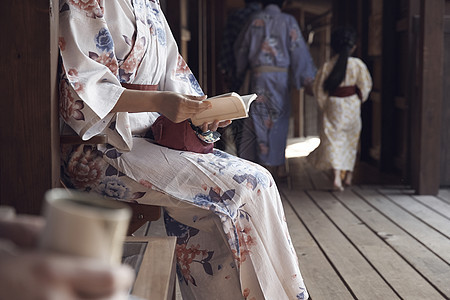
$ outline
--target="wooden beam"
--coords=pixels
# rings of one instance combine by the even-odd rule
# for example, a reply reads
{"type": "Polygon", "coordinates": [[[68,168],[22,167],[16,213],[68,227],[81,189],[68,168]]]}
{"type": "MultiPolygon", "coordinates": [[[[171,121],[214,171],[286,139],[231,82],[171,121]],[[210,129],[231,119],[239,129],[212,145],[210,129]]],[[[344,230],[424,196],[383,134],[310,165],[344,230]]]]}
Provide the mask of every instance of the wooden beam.
{"type": "Polygon", "coordinates": [[[445,9],[445,0],[421,0],[420,40],[419,45],[419,96],[418,119],[413,121],[418,123],[418,143],[411,146],[418,147],[418,152],[415,160],[413,160],[414,167],[412,177],[412,184],[417,194],[424,194],[437,195],[440,182],[440,150],[442,106],[443,93],[442,89],[443,85],[443,16],[445,9]]]}
{"type": "Polygon", "coordinates": [[[0,23],[3,41],[0,45],[0,63],[2,70],[0,77],[0,89],[2,93],[0,127],[0,141],[2,146],[0,152],[0,204],[14,206],[19,213],[29,213],[36,214],[40,213],[43,195],[46,190],[58,185],[59,179],[59,152],[57,91],[58,33],[58,1],[28,0],[15,1],[11,0],[4,0],[2,4],[0,23]]]}
{"type": "MultiPolygon", "coordinates": [[[[165,8],[164,13],[169,24],[170,28],[171,31],[176,41],[180,49],[181,47],[182,37],[182,18],[183,13],[181,10],[181,1],[179,0],[171,0],[165,8]]],[[[181,48],[180,50],[181,53],[181,48]]]]}
{"type": "MultiPolygon", "coordinates": [[[[450,16],[447,14],[444,19],[444,49],[447,49],[444,54],[444,74],[443,76],[444,80],[443,84],[444,88],[443,93],[442,114],[442,118],[441,145],[441,157],[440,184],[443,186],[450,186],[450,128],[446,124],[450,118],[450,54],[448,50],[450,47],[450,16]]],[[[446,2],[450,4],[450,0],[446,2]]]]}
{"type": "Polygon", "coordinates": [[[134,261],[139,254],[141,260],[140,265],[131,265],[136,270],[136,278],[131,293],[136,299],[165,299],[163,300],[175,299],[176,263],[176,237],[160,237],[154,236],[134,237],[127,237],[124,246],[124,258],[134,261]],[[144,250],[142,254],[135,251],[141,249],[141,246],[144,250]]]}
{"type": "Polygon", "coordinates": [[[409,151],[407,159],[408,160],[406,182],[412,183],[416,166],[415,165],[416,157],[418,152],[414,146],[419,136],[417,132],[419,127],[415,121],[419,118],[418,108],[420,101],[418,90],[419,83],[418,76],[418,64],[417,66],[419,49],[420,15],[420,0],[409,0],[408,17],[409,22],[408,27],[408,35],[407,68],[406,73],[407,75],[406,82],[410,83],[406,87],[405,95],[408,100],[410,109],[409,112],[409,126],[408,147],[409,151]]]}
{"type": "Polygon", "coordinates": [[[395,122],[395,108],[394,101],[397,86],[396,69],[398,66],[396,58],[396,46],[398,42],[396,39],[396,9],[398,4],[396,1],[384,0],[382,9],[383,13],[382,18],[382,51],[381,64],[382,68],[381,93],[381,137],[380,160],[380,167],[381,171],[390,172],[394,171],[395,141],[395,134],[393,130],[395,122]]]}

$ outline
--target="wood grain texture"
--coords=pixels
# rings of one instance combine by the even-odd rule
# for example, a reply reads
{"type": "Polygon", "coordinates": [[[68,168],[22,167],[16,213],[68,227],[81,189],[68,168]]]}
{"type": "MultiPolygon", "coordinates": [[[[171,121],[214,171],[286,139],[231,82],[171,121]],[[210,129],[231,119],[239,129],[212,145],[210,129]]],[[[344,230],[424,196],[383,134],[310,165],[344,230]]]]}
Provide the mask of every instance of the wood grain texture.
{"type": "Polygon", "coordinates": [[[2,36],[0,63],[2,70],[0,74],[0,89],[2,93],[2,100],[0,106],[2,112],[0,142],[2,146],[0,152],[0,204],[15,206],[19,213],[40,213],[43,195],[47,189],[57,186],[59,179],[59,154],[56,81],[58,51],[57,47],[58,1],[36,1],[32,0],[10,1],[2,1],[2,9],[0,24],[3,29],[2,36]]]}
{"type": "Polygon", "coordinates": [[[314,299],[340,299],[344,300],[353,298],[352,294],[347,288],[345,284],[328,260],[326,256],[321,250],[319,246],[298,217],[295,208],[299,206],[296,202],[300,199],[284,196],[284,204],[285,212],[292,241],[298,256],[301,272],[310,295],[314,299]]]}
{"type": "Polygon", "coordinates": [[[293,198],[293,207],[300,218],[311,233],[327,258],[345,281],[348,288],[354,295],[356,299],[400,299],[391,288],[367,261],[348,239],[320,209],[304,192],[294,191],[286,191],[285,194],[289,199],[293,198]]]}
{"type": "Polygon", "coordinates": [[[377,209],[387,217],[394,221],[413,237],[429,249],[433,253],[438,256],[444,261],[450,264],[450,240],[434,229],[425,223],[421,222],[417,222],[417,218],[395,204],[384,195],[369,190],[367,191],[361,191],[360,194],[368,203],[377,209]]]}
{"type": "MultiPolygon", "coordinates": [[[[400,298],[405,299],[423,298],[424,299],[440,299],[441,295],[436,290],[384,241],[384,236],[376,233],[359,218],[350,211],[330,193],[311,191],[310,194],[315,202],[359,251],[380,275],[392,288],[400,298]]],[[[346,194],[351,194],[351,191],[346,191],[342,193],[334,193],[337,198],[346,197],[346,194]]]]}
{"type": "Polygon", "coordinates": [[[175,284],[175,262],[176,258],[175,253],[176,241],[176,237],[127,237],[126,242],[144,242],[148,244],[138,273],[131,294],[145,299],[158,300],[170,300],[174,298],[175,284]]]}
{"type": "MultiPolygon", "coordinates": [[[[406,213],[389,213],[391,206],[384,198],[384,197],[374,190],[366,189],[358,189],[354,188],[354,195],[348,194],[339,198],[347,207],[375,232],[379,235],[417,271],[423,276],[439,291],[447,297],[450,297],[450,266],[443,260],[434,253],[420,241],[410,234],[416,235],[422,235],[420,225],[416,226],[412,225],[408,231],[403,228],[402,224],[407,225],[421,222],[417,220],[411,220],[406,213]],[[404,215],[407,219],[403,220],[404,215]]],[[[446,238],[440,236],[445,243],[446,238]]]]}
{"type": "Polygon", "coordinates": [[[443,84],[441,80],[435,80],[443,77],[443,61],[444,56],[443,47],[444,34],[443,33],[443,16],[445,9],[445,0],[433,0],[429,1],[421,0],[421,12],[419,40],[419,74],[418,79],[420,103],[418,109],[419,135],[417,143],[415,159],[413,162],[415,172],[412,175],[412,183],[414,188],[418,194],[429,195],[437,195],[440,182],[440,158],[441,128],[443,89],[443,84]]]}

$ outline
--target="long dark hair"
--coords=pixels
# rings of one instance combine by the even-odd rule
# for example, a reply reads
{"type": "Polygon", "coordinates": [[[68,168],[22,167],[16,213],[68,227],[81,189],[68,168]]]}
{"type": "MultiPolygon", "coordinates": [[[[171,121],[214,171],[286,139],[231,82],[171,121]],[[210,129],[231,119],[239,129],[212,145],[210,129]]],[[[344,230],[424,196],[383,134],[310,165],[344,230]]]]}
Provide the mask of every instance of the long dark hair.
{"type": "Polygon", "coordinates": [[[325,81],[323,85],[324,91],[331,93],[340,85],[345,78],[346,70],[347,66],[347,62],[350,55],[353,47],[356,43],[356,32],[353,28],[349,27],[339,27],[332,32],[330,45],[335,54],[339,54],[337,60],[331,72],[325,81]]]}
{"type": "Polygon", "coordinates": [[[281,8],[285,0],[261,0],[261,2],[264,8],[265,7],[269,5],[272,4],[278,5],[281,8]]]}

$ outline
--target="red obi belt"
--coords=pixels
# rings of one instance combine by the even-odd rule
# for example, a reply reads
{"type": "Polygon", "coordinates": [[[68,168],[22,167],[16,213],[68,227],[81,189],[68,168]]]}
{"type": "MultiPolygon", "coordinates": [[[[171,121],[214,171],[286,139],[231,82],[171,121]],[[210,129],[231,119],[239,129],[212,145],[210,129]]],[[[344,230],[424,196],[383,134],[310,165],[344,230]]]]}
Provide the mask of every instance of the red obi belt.
{"type": "Polygon", "coordinates": [[[158,86],[157,85],[153,85],[135,84],[125,83],[121,83],[122,87],[127,88],[125,89],[136,90],[141,90],[152,91],[156,91],[158,86]]]}
{"type": "Polygon", "coordinates": [[[360,100],[362,100],[362,94],[359,88],[355,85],[351,86],[343,86],[339,87],[329,94],[334,97],[339,97],[343,98],[344,97],[348,97],[357,94],[360,100]]]}

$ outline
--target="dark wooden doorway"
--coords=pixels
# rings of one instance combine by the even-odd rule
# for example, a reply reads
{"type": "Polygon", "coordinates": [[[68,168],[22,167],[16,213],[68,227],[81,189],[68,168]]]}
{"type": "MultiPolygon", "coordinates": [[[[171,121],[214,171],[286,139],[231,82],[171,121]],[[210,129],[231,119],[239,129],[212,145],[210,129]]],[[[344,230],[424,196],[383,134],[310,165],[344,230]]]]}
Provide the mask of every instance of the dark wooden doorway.
{"type": "Polygon", "coordinates": [[[441,151],[441,163],[440,182],[441,186],[450,186],[450,128],[448,125],[450,118],[450,15],[446,15],[444,18],[444,67],[443,90],[442,114],[441,151]]]}

